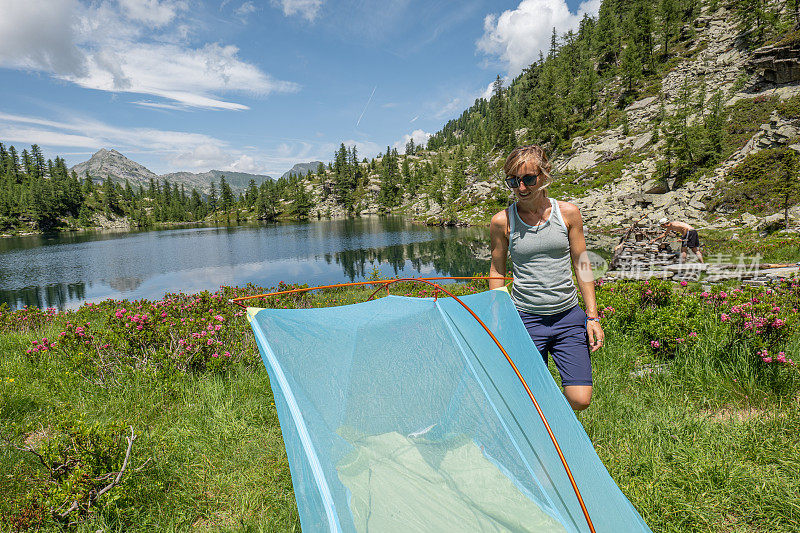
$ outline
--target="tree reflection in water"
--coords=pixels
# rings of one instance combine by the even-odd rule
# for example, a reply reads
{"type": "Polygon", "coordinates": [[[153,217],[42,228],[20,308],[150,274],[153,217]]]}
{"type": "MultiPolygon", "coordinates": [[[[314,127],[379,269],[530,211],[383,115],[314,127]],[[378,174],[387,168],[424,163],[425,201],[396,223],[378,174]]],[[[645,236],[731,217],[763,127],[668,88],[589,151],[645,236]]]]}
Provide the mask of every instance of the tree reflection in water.
{"type": "Polygon", "coordinates": [[[487,240],[484,236],[478,234],[468,237],[463,235],[446,239],[397,245],[374,249],[361,249],[347,250],[331,254],[326,254],[325,258],[328,263],[334,261],[341,266],[344,274],[351,282],[368,277],[374,268],[383,263],[388,264],[394,276],[407,275],[409,270],[413,270],[415,275],[421,272],[434,271],[441,276],[470,276],[476,273],[488,272],[489,265],[487,240]]]}

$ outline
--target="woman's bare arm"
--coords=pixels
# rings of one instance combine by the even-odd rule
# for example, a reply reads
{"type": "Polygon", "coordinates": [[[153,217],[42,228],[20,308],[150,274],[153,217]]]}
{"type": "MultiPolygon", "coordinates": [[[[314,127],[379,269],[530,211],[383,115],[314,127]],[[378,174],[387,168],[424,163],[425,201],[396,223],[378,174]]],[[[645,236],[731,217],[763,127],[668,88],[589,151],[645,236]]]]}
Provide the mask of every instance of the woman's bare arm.
{"type": "Polygon", "coordinates": [[[489,277],[496,278],[489,280],[489,289],[501,288],[504,284],[503,276],[505,277],[509,244],[507,230],[508,226],[507,221],[507,212],[504,210],[495,214],[490,223],[490,239],[491,261],[489,273],[489,277]]]}
{"type": "MultiPolygon", "coordinates": [[[[599,317],[598,313],[595,292],[594,276],[586,247],[582,219],[579,209],[571,203],[565,202],[558,202],[563,218],[567,226],[571,257],[577,280],[579,289],[583,298],[586,313],[590,317],[599,317]]],[[[587,329],[592,351],[599,349],[603,343],[604,334],[599,322],[590,320],[587,324],[587,329]]]]}

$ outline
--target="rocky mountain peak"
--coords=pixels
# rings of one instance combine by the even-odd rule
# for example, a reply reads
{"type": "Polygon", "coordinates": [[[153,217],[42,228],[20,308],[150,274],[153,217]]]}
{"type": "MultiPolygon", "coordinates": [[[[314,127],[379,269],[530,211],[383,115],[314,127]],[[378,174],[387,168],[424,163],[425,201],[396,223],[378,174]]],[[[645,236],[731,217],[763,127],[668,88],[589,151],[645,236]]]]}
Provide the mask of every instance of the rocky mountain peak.
{"type": "Polygon", "coordinates": [[[75,165],[72,169],[81,177],[88,173],[93,179],[104,179],[109,176],[113,181],[123,182],[128,181],[133,185],[148,185],[150,179],[157,178],[157,175],[145,167],[129,159],[116,150],[99,149],[88,161],[75,165]]]}

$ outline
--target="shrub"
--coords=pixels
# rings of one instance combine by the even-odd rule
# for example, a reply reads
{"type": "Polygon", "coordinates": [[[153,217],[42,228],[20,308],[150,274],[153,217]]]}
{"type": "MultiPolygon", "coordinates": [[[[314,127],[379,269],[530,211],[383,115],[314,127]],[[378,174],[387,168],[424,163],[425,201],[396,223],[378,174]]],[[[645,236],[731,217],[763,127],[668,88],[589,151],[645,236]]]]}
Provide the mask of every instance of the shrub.
{"type": "Polygon", "coordinates": [[[125,481],[132,471],[129,458],[135,436],[126,437],[122,427],[113,425],[87,424],[80,420],[71,420],[67,418],[60,421],[56,427],[20,433],[15,440],[24,440],[24,445],[14,445],[17,449],[29,455],[33,461],[30,473],[28,491],[20,500],[10,502],[10,509],[3,512],[6,524],[16,529],[22,529],[41,526],[52,521],[59,522],[64,525],[75,524],[108,507],[112,507],[125,498],[125,481]]]}

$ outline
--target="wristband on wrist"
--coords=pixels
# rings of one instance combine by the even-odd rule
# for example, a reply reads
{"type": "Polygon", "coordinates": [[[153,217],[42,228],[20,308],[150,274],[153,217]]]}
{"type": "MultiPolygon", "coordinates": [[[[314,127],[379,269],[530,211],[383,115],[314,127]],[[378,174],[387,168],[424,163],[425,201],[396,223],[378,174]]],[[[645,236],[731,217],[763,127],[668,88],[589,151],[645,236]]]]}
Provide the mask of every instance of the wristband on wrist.
{"type": "Polygon", "coordinates": [[[590,321],[595,321],[600,322],[600,317],[588,317],[587,315],[587,320],[590,321]]]}

